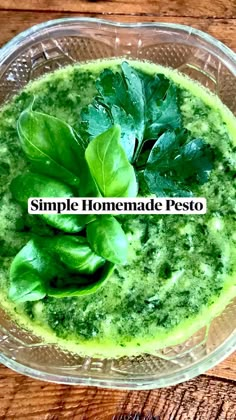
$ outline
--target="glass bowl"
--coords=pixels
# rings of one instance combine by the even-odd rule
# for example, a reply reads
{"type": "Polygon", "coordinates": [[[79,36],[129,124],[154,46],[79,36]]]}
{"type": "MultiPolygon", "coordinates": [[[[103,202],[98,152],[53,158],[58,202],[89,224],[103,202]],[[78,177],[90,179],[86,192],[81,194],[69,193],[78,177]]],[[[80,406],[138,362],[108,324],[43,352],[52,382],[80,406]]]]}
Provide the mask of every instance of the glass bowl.
{"type": "MultiPolygon", "coordinates": [[[[236,116],[236,55],[220,42],[205,33],[187,26],[174,24],[150,23],[124,24],[95,19],[75,18],[50,21],[33,27],[17,36],[0,50],[0,104],[4,103],[25,86],[28,82],[45,74],[66,65],[93,59],[112,57],[124,57],[149,61],[174,68],[196,80],[218,95],[236,116]]],[[[191,378],[211,368],[231,353],[236,348],[236,336],[235,332],[236,322],[236,300],[233,300],[221,314],[213,319],[211,323],[195,333],[184,343],[157,351],[153,350],[153,355],[144,354],[134,357],[125,357],[117,359],[105,359],[82,357],[52,345],[47,345],[39,338],[15,325],[1,308],[0,345],[0,361],[9,367],[19,372],[36,378],[60,383],[92,385],[115,388],[132,389],[149,389],[173,385],[191,378]]]]}

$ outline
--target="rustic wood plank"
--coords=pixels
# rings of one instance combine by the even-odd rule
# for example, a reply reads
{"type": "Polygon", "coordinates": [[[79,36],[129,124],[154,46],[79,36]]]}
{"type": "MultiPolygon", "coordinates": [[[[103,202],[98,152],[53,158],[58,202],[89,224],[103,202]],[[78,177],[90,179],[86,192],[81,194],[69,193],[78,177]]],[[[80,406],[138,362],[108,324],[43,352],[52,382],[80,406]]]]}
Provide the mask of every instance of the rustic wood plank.
{"type": "Polygon", "coordinates": [[[194,380],[176,386],[158,390],[148,391],[129,391],[109,390],[90,387],[69,386],[38,381],[16,373],[0,365],[0,418],[6,420],[36,420],[55,420],[60,419],[93,420],[139,420],[143,419],[166,420],[234,420],[236,411],[236,396],[235,387],[233,383],[202,376],[194,380]],[[130,417],[124,417],[128,413],[130,417]]]}
{"type": "Polygon", "coordinates": [[[207,372],[206,371],[206,375],[218,377],[232,380],[236,381],[236,353],[235,351],[232,355],[215,367],[207,372]]]}
{"type": "MultiPolygon", "coordinates": [[[[112,14],[113,15],[101,14],[90,14],[86,16],[104,18],[111,20],[129,22],[135,22],[139,21],[148,22],[155,22],[153,21],[178,23],[192,26],[207,32],[220,40],[236,51],[236,19],[210,19],[183,17],[175,18],[177,17],[165,17],[157,18],[154,16],[123,16],[112,14]]],[[[2,45],[20,32],[35,24],[43,22],[52,19],[75,16],[74,14],[69,14],[49,12],[34,12],[34,13],[27,11],[20,12],[6,11],[0,11],[0,24],[1,30],[0,45],[2,45]]],[[[85,16],[81,12],[80,17],[85,16]]]]}
{"type": "Polygon", "coordinates": [[[128,2],[125,0],[55,0],[26,0],[22,1],[14,0],[1,0],[0,5],[0,9],[29,10],[38,10],[72,12],[80,12],[89,13],[93,12],[100,13],[104,12],[104,10],[108,13],[129,14],[138,13],[144,14],[147,13],[152,13],[158,16],[177,16],[210,17],[214,17],[231,18],[236,17],[236,4],[234,0],[216,0],[212,1],[204,0],[193,1],[189,0],[173,0],[169,1],[163,0],[129,0],[128,2]]]}

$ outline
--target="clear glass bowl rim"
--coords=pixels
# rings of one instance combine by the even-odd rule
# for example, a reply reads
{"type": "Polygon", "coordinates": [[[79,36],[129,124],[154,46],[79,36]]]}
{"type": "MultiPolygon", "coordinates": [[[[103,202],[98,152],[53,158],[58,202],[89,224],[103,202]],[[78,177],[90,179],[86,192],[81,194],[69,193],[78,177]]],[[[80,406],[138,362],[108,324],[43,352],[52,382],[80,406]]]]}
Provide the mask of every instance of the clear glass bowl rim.
{"type": "MultiPolygon", "coordinates": [[[[61,383],[71,385],[83,385],[98,386],[108,388],[142,390],[149,389],[153,389],[175,385],[181,382],[189,380],[213,367],[222,361],[236,349],[236,330],[221,345],[208,355],[180,372],[174,372],[162,378],[151,377],[147,379],[136,378],[131,376],[118,379],[103,379],[95,377],[80,377],[76,375],[65,375],[55,374],[32,368],[7,357],[0,352],[0,363],[17,372],[37,379],[55,383],[61,383]]],[[[205,32],[186,25],[171,23],[155,22],[147,23],[149,22],[126,23],[118,22],[102,19],[82,17],[76,17],[74,18],[63,18],[51,20],[35,25],[15,36],[0,49],[0,66],[2,65],[2,61],[26,41],[29,37],[32,38],[37,35],[42,31],[55,27],[78,23],[88,24],[96,26],[104,25],[112,28],[135,29],[151,28],[171,30],[176,30],[189,36],[193,35],[206,42],[211,46],[216,48],[221,54],[221,60],[227,59],[227,66],[236,78],[236,53],[219,40],[205,32]]]]}

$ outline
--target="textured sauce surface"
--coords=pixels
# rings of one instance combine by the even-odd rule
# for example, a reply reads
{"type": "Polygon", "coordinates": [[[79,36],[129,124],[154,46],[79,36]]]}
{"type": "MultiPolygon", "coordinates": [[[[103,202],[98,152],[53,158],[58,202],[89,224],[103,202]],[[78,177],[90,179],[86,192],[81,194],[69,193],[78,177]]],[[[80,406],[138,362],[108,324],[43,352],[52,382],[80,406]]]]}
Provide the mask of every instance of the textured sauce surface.
{"type": "Polygon", "coordinates": [[[27,89],[19,94],[0,114],[0,231],[1,261],[0,276],[3,304],[19,323],[44,336],[46,341],[56,341],[60,344],[86,354],[119,355],[150,351],[154,343],[156,348],[182,341],[220,312],[236,292],[236,286],[233,277],[236,259],[234,230],[235,226],[235,179],[234,175],[235,155],[235,121],[218,100],[187,79],[182,78],[178,73],[149,64],[135,63],[143,72],[164,72],[177,83],[184,125],[195,136],[202,138],[214,147],[216,158],[209,182],[200,187],[195,187],[194,195],[207,197],[208,212],[205,216],[127,216],[119,218],[130,242],[128,264],[116,268],[114,274],[96,294],[85,297],[60,299],[46,298],[42,301],[18,305],[11,304],[6,297],[9,267],[14,256],[31,237],[27,224],[35,234],[53,235],[53,231],[35,217],[25,214],[12,199],[8,189],[9,182],[27,165],[19,145],[16,130],[16,121],[19,114],[29,103],[33,94],[35,98],[34,109],[51,114],[70,123],[75,129],[79,129],[79,116],[81,108],[91,101],[96,92],[94,81],[102,69],[109,66],[117,67],[117,61],[71,67],[57,72],[29,85],[27,89]]]}

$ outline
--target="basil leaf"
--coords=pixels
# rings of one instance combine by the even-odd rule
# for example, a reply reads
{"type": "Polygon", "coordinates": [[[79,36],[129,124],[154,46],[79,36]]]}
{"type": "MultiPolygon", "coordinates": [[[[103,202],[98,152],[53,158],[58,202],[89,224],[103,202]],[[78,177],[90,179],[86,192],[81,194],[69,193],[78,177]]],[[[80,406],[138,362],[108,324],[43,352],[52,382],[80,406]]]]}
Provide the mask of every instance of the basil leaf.
{"type": "Polygon", "coordinates": [[[91,173],[102,195],[106,197],[122,197],[137,196],[137,184],[135,174],[133,167],[129,162],[123,148],[120,144],[120,126],[114,126],[100,135],[90,142],[85,152],[85,156],[91,173]]]}
{"type": "Polygon", "coordinates": [[[94,253],[91,249],[86,239],[86,238],[78,236],[66,236],[64,235],[55,237],[52,241],[53,250],[63,264],[71,270],[77,272],[84,274],[92,274],[96,272],[99,268],[105,264],[105,260],[101,257],[94,253]]]}
{"type": "Polygon", "coordinates": [[[94,252],[107,260],[112,262],[115,264],[122,264],[126,263],[127,259],[128,249],[128,242],[125,234],[121,226],[117,220],[113,216],[98,216],[96,220],[88,224],[86,229],[88,242],[89,242],[94,252]]]}
{"type": "Polygon", "coordinates": [[[80,275],[72,276],[67,277],[66,281],[61,279],[54,279],[48,284],[47,289],[47,295],[57,298],[62,298],[67,297],[88,295],[96,292],[105,282],[109,278],[112,273],[114,269],[114,263],[106,262],[104,266],[97,271],[93,276],[85,276],[80,275]]]}
{"type": "Polygon", "coordinates": [[[39,172],[61,180],[70,185],[79,185],[80,170],[78,160],[83,153],[85,146],[76,134],[72,127],[61,120],[52,116],[31,110],[27,109],[20,114],[17,126],[18,134],[23,149],[25,153],[35,169],[39,172]]]}
{"type": "MultiPolygon", "coordinates": [[[[28,242],[16,256],[13,261],[10,270],[10,279],[9,298],[16,302],[23,302],[43,299],[46,295],[58,297],[75,296],[85,295],[95,293],[98,289],[109,277],[114,269],[114,265],[110,262],[106,262],[95,271],[91,275],[87,274],[74,274],[69,272],[57,260],[59,249],[62,250],[62,236],[59,242],[59,248],[52,246],[54,239],[44,238],[36,238],[28,242]]],[[[94,263],[89,255],[88,271],[93,271],[98,260],[94,263]]],[[[72,262],[73,253],[65,255],[65,248],[63,256],[68,261],[72,262]]],[[[69,245],[66,237],[64,246],[69,245]]],[[[81,242],[80,246],[85,244],[81,242]]]]}
{"type": "Polygon", "coordinates": [[[39,276],[30,268],[25,267],[25,268],[22,267],[21,269],[15,270],[15,273],[10,273],[11,278],[10,279],[10,286],[8,295],[9,299],[15,302],[21,303],[29,301],[35,301],[43,299],[46,295],[46,290],[44,285],[40,276],[39,276]]]}
{"type": "Polygon", "coordinates": [[[55,274],[55,269],[50,258],[47,253],[40,249],[34,240],[30,240],[15,257],[11,265],[10,272],[10,279],[9,298],[14,301],[21,302],[40,300],[46,296],[45,280],[49,278],[55,274]]]}
{"type": "MultiPolygon", "coordinates": [[[[71,188],[63,183],[45,176],[29,172],[25,172],[24,174],[20,175],[12,181],[10,188],[14,198],[22,205],[27,208],[28,199],[31,197],[73,197],[73,192],[71,188]]],[[[90,218],[84,215],[58,214],[42,214],[38,216],[48,224],[56,228],[66,232],[77,232],[81,231],[90,218]]]]}
{"type": "Polygon", "coordinates": [[[201,184],[207,181],[211,170],[213,166],[213,153],[211,148],[201,139],[194,139],[187,142],[188,136],[187,130],[182,130],[178,132],[166,132],[160,136],[154,145],[150,153],[144,173],[145,180],[151,192],[159,196],[192,196],[191,185],[197,182],[201,184]]]}
{"type": "Polygon", "coordinates": [[[95,181],[92,176],[87,162],[85,158],[85,154],[83,153],[82,157],[81,155],[81,160],[79,164],[80,170],[81,171],[80,176],[80,183],[78,188],[79,196],[82,197],[97,197],[101,196],[100,192],[97,186],[95,181]]]}

